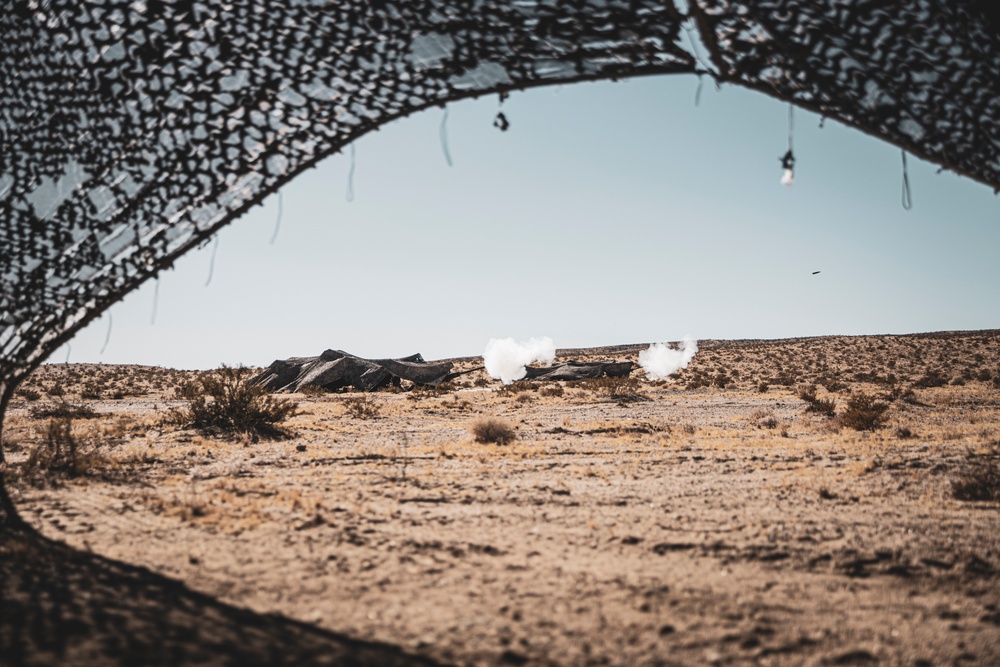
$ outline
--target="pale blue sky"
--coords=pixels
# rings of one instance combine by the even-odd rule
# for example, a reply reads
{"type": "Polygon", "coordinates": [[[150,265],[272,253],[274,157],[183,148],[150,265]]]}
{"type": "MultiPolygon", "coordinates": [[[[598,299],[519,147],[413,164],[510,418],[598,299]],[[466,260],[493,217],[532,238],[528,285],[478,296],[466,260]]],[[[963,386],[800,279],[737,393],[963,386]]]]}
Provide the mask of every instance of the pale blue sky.
{"type": "MultiPolygon", "coordinates": [[[[331,347],[370,357],[423,353],[427,359],[481,354],[489,337],[551,336],[559,348],[700,338],[732,339],[1000,328],[1000,202],[989,188],[909,157],[913,209],[902,210],[900,149],[851,129],[795,109],[796,183],[782,188],[778,158],[786,149],[787,105],[750,91],[705,81],[700,107],[694,105],[697,78],[663,76],[515,92],[502,107],[512,126],[505,134],[491,126],[499,105],[496,96],[449,105],[447,132],[453,167],[447,167],[439,139],[440,108],[398,121],[358,140],[353,202],[347,202],[349,151],[333,156],[284,188],[282,228],[271,246],[278,206],[276,195],[221,232],[212,284],[206,288],[212,245],[189,254],[161,276],[155,325],[152,281],[110,310],[114,321],[106,351],[107,314],[72,340],[69,361],[154,364],[182,368],[210,368],[222,363],[264,365],[279,357],[315,355],[331,347]]],[[[66,360],[65,346],[50,361],[66,360]]]]}

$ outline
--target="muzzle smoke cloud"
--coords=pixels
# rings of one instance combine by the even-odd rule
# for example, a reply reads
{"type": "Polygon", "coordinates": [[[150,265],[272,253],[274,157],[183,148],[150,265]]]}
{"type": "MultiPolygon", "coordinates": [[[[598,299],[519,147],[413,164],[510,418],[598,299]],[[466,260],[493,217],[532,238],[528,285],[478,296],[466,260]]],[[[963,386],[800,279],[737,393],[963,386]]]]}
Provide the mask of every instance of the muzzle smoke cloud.
{"type": "Polygon", "coordinates": [[[484,354],[484,362],[487,373],[494,379],[499,379],[505,384],[509,384],[524,377],[526,373],[525,367],[535,361],[550,365],[555,357],[555,348],[553,340],[549,337],[533,338],[526,341],[518,342],[511,338],[498,339],[494,338],[490,339],[486,346],[484,354]]]}
{"type": "Polygon", "coordinates": [[[654,343],[647,349],[639,352],[639,363],[651,380],[662,380],[686,367],[698,351],[697,341],[686,336],[679,348],[674,348],[664,343],[654,343]]]}

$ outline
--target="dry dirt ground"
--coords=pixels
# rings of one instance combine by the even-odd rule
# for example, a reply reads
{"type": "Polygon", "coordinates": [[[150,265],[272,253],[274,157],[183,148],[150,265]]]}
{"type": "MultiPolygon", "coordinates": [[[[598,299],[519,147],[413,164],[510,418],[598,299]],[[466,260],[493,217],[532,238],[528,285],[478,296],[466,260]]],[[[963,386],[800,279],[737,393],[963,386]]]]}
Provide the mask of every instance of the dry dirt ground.
{"type": "MultiPolygon", "coordinates": [[[[503,388],[477,371],[441,391],[291,395],[302,411],[288,422],[296,436],[278,441],[236,439],[184,429],[163,417],[186,403],[174,391],[194,373],[135,367],[51,365],[37,371],[10,408],[4,431],[14,500],[31,526],[78,551],[148,568],[205,595],[200,603],[248,609],[247,617],[290,624],[279,632],[323,633],[390,645],[415,659],[462,665],[1000,665],[1000,331],[903,336],[835,337],[773,341],[704,341],[689,368],[665,382],[650,382],[636,369],[630,382],[545,383],[503,388]],[[28,461],[50,438],[50,412],[60,401],[93,409],[97,417],[73,419],[70,435],[91,467],[72,479],[32,468],[28,461]],[[889,405],[877,429],[856,431],[845,418],[849,399],[860,391],[889,405]],[[504,445],[473,441],[472,425],[489,417],[513,426],[517,439],[504,445]],[[805,411],[810,384],[817,399],[834,401],[836,417],[805,411]]],[[[81,639],[52,652],[28,636],[1,640],[18,648],[19,665],[58,659],[101,662],[101,653],[81,639]]],[[[634,360],[641,345],[561,352],[559,358],[634,360]]],[[[354,661],[389,665],[389,658],[355,655],[354,661]]],[[[482,360],[461,359],[467,369],[482,360]]]]}

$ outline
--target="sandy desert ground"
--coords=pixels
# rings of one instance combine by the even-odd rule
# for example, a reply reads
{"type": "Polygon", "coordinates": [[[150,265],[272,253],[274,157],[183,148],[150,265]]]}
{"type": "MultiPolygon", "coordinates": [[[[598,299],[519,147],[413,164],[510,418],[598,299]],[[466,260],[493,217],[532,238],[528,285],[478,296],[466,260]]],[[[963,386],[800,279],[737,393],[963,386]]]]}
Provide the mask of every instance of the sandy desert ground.
{"type": "MultiPolygon", "coordinates": [[[[651,382],[637,369],[629,382],[532,383],[503,387],[477,370],[442,390],[288,395],[300,405],[289,440],[259,440],[199,432],[166,419],[169,410],[185,406],[176,389],[198,374],[145,367],[45,365],[22,387],[6,418],[4,434],[12,496],[42,541],[0,539],[2,601],[0,664],[254,663],[263,664],[654,665],[998,665],[1000,657],[1000,331],[902,336],[834,337],[772,341],[705,341],[689,367],[667,381],[651,382]],[[89,462],[86,472],[69,478],[30,464],[52,436],[51,413],[60,406],[90,408],[74,417],[69,434],[89,462]],[[845,417],[850,399],[861,392],[888,405],[878,429],[856,431],[845,417]],[[475,442],[471,428],[489,417],[513,427],[517,439],[505,444],[475,442]],[[834,402],[835,417],[809,411],[804,395],[834,402]]],[[[560,352],[559,359],[635,360],[640,345],[560,352]]],[[[482,360],[462,358],[455,363],[468,369],[482,360]]]]}

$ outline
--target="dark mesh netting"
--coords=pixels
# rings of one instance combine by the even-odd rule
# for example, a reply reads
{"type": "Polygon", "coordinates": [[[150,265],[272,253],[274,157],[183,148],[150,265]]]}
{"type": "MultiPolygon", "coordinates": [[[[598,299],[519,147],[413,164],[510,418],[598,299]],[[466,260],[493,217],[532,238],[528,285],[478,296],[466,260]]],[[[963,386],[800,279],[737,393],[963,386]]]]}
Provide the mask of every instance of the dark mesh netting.
{"type": "Polygon", "coordinates": [[[0,17],[0,360],[0,393],[6,401],[18,381],[87,322],[304,169],[384,122],[449,100],[545,84],[658,73],[701,73],[756,89],[852,125],[990,186],[1000,186],[1000,50],[994,25],[980,3],[951,0],[914,0],[890,3],[861,0],[658,1],[650,0],[473,1],[243,0],[8,0],[0,17]],[[691,45],[701,39],[701,61],[691,45]]]}

